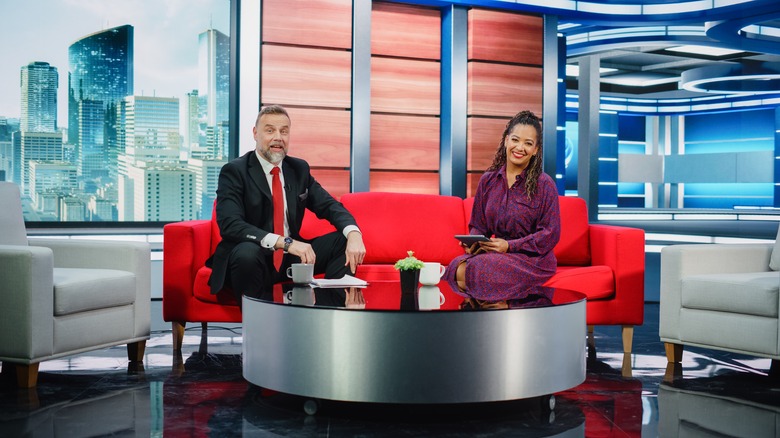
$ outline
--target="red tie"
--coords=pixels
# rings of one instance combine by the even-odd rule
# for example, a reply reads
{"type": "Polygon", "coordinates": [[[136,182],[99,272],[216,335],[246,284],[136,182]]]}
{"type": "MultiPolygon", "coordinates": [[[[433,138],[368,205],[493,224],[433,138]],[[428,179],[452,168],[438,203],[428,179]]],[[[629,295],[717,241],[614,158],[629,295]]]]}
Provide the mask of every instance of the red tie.
{"type": "MultiPolygon", "coordinates": [[[[273,204],[274,226],[273,232],[281,236],[284,236],[284,202],[281,181],[279,175],[280,170],[278,166],[276,166],[271,170],[272,178],[272,192],[273,204]]],[[[274,253],[274,265],[277,271],[280,269],[283,257],[283,251],[276,250],[274,253]]]]}

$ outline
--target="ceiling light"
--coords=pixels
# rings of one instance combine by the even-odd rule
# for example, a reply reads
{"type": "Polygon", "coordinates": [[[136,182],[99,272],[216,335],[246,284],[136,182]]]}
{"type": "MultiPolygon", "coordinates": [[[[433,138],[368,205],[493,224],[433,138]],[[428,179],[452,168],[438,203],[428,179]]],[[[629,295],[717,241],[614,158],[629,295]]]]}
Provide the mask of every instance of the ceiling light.
{"type": "MultiPolygon", "coordinates": [[[[566,77],[579,77],[579,65],[575,64],[566,64],[566,77]]],[[[599,73],[602,74],[618,71],[617,69],[613,68],[599,67],[599,73]]]]}
{"type": "Polygon", "coordinates": [[[680,89],[697,92],[727,94],[775,94],[780,93],[780,62],[746,63],[725,63],[717,65],[692,69],[683,72],[680,81],[680,89]]]}
{"type": "Polygon", "coordinates": [[[693,45],[684,45],[664,49],[668,51],[685,53],[715,57],[719,57],[736,54],[743,53],[742,51],[709,46],[693,45]]]}

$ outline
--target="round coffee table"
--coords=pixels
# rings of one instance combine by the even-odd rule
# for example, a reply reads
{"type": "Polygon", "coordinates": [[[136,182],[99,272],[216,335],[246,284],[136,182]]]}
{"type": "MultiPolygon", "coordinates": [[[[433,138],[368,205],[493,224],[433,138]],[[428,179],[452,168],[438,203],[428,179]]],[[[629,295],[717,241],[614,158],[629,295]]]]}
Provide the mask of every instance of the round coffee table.
{"type": "Polygon", "coordinates": [[[358,402],[432,404],[466,403],[503,401],[545,396],[577,386],[585,380],[586,337],[585,296],[574,291],[546,288],[552,298],[512,304],[514,308],[472,311],[458,310],[461,299],[444,281],[435,287],[421,287],[418,295],[402,294],[399,282],[377,281],[362,289],[291,289],[293,285],[276,285],[273,292],[262,298],[243,297],[243,375],[250,382],[261,387],[314,399],[358,402]],[[430,296],[443,297],[443,304],[436,303],[430,296]]]}

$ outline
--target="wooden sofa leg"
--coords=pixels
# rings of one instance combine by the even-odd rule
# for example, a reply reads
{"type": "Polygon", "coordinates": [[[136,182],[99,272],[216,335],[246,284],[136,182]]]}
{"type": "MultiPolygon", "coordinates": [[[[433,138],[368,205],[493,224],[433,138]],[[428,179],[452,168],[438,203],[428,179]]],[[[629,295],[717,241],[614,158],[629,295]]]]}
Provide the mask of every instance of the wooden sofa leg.
{"type": "Polygon", "coordinates": [[[136,342],[127,344],[128,358],[130,362],[142,362],[144,356],[146,340],[142,340],[136,342]]]}
{"type": "Polygon", "coordinates": [[[683,351],[683,344],[675,344],[666,342],[665,344],[665,350],[667,359],[669,363],[679,363],[682,361],[683,351]]]}
{"type": "Polygon", "coordinates": [[[622,325],[622,331],[623,353],[632,353],[632,344],[633,338],[634,326],[630,325],[622,325]]]}
{"type": "Polygon", "coordinates": [[[37,382],[39,366],[39,363],[34,363],[32,364],[15,364],[15,368],[17,381],[18,388],[33,388],[37,386],[37,382]]]}
{"type": "Polygon", "coordinates": [[[182,347],[184,333],[186,322],[181,322],[173,321],[172,324],[173,351],[176,352],[181,351],[182,347]]]}

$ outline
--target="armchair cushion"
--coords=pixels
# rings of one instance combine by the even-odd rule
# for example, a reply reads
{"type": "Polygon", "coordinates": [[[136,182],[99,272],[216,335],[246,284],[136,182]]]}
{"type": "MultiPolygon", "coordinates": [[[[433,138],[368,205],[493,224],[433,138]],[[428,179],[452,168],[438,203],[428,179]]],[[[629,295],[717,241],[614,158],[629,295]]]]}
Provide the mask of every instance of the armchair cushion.
{"type": "Polygon", "coordinates": [[[132,272],[119,270],[103,269],[54,268],[53,278],[54,282],[54,315],[61,316],[93,310],[132,304],[136,297],[136,277],[132,272]],[[111,285],[111,292],[107,294],[106,285],[111,285]]]}
{"type": "Polygon", "coordinates": [[[778,299],[780,283],[776,272],[763,272],[759,273],[721,274],[698,275],[682,278],[682,287],[681,300],[684,308],[726,312],[767,317],[778,318],[779,303],[778,299]]]}

